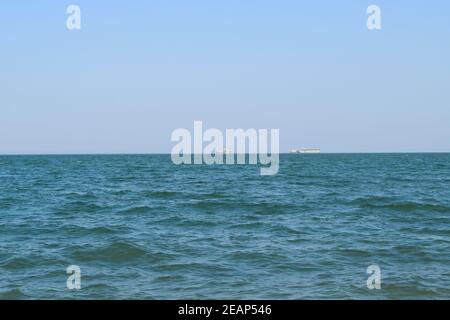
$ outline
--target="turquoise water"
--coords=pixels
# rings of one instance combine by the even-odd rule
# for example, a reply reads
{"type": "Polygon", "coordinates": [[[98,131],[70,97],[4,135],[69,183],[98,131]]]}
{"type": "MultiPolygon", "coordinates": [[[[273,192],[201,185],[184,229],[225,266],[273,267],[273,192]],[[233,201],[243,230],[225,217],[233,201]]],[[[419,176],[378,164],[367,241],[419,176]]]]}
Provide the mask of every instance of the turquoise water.
{"type": "Polygon", "coordinates": [[[250,165],[174,166],[168,155],[78,156],[0,156],[0,298],[13,299],[57,298],[98,299],[178,299],[182,298],[309,299],[351,298],[442,299],[450,297],[450,154],[324,154],[320,155],[281,155],[279,175],[260,177],[258,167],[250,165]],[[368,290],[366,268],[373,264],[379,265],[382,275],[381,290],[368,290]],[[70,264],[81,267],[81,290],[68,290],[66,269],[70,264]]]}

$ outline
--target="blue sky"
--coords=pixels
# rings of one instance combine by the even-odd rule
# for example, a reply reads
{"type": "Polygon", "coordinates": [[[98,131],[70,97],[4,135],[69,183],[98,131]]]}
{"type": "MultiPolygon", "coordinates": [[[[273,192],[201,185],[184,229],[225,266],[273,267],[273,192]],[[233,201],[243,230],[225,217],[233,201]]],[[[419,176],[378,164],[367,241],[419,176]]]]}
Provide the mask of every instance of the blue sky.
{"type": "Polygon", "coordinates": [[[446,1],[300,1],[296,0],[158,1],[21,1],[3,0],[0,5],[0,153],[162,153],[171,151],[170,133],[175,129],[184,127],[192,130],[194,120],[203,120],[205,128],[280,128],[281,151],[285,151],[292,147],[318,147],[327,152],[373,152],[450,151],[450,3],[446,1]],[[66,7],[71,4],[80,5],[82,12],[82,30],[69,32],[66,27],[66,7]],[[382,31],[369,31],[366,27],[366,7],[371,4],[380,5],[382,12],[382,31]]]}

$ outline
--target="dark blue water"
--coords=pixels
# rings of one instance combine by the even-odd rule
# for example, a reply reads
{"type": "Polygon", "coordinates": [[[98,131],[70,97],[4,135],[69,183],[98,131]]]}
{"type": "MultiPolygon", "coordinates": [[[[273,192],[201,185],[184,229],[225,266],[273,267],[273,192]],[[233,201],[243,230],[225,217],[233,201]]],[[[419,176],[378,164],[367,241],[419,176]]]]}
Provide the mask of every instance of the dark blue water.
{"type": "Polygon", "coordinates": [[[171,163],[170,155],[80,156],[0,156],[0,298],[15,299],[51,298],[106,299],[226,298],[267,299],[353,298],[450,299],[450,154],[388,154],[324,155],[282,155],[279,174],[274,176],[260,176],[258,168],[252,165],[178,166],[171,163]],[[366,286],[366,267],[377,264],[382,271],[381,290],[369,290],[366,286]],[[66,269],[70,264],[81,267],[81,290],[68,290],[66,269]]]}

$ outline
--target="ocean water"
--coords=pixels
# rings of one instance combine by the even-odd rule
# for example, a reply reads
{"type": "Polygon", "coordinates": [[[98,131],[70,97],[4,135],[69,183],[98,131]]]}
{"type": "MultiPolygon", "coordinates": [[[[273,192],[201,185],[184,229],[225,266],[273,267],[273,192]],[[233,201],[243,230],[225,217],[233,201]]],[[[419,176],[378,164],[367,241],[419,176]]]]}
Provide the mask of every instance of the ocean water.
{"type": "Polygon", "coordinates": [[[348,299],[450,299],[450,154],[322,154],[318,155],[281,155],[279,175],[261,177],[256,165],[173,165],[169,155],[65,156],[0,156],[0,299],[348,299]],[[381,268],[381,290],[369,290],[366,285],[367,267],[375,264],[381,268]],[[68,265],[78,265],[81,270],[81,290],[66,289],[68,265]]]}

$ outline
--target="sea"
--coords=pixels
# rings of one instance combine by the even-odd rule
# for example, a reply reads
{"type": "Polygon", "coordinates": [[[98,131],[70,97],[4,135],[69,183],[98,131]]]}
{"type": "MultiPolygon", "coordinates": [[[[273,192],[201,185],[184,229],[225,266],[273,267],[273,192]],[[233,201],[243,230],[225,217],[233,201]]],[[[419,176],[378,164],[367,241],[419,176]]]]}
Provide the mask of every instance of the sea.
{"type": "Polygon", "coordinates": [[[0,156],[0,299],[450,299],[450,154],[405,154],[281,154],[279,174],[261,177],[258,165],[174,165],[169,155],[102,155],[0,156]],[[78,268],[79,289],[70,286],[73,267],[78,268]],[[373,287],[374,275],[379,281],[379,287],[373,287]]]}

